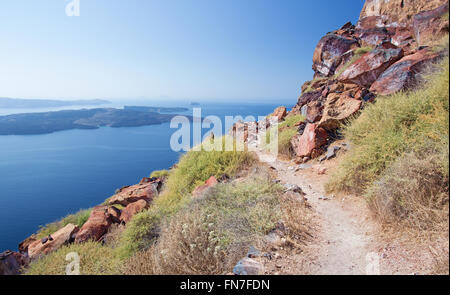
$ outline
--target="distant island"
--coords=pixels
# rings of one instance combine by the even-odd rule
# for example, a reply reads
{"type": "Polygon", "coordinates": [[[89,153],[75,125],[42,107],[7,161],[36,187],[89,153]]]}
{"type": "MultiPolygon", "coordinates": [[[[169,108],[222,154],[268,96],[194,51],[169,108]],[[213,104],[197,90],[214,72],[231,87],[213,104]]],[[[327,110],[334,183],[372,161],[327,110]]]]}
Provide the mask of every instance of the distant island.
{"type": "Polygon", "coordinates": [[[95,105],[101,105],[105,104],[110,103],[109,101],[100,99],[82,100],[59,100],[37,99],[28,99],[10,98],[0,97],[0,108],[14,108],[18,109],[23,108],[43,108],[56,107],[77,106],[84,105],[82,106],[95,105]]]}
{"type": "Polygon", "coordinates": [[[191,102],[190,105],[193,106],[200,106],[200,103],[198,102],[191,102]]]}
{"type": "Polygon", "coordinates": [[[140,111],[149,112],[168,113],[180,112],[184,112],[189,110],[188,108],[180,107],[157,107],[139,106],[124,106],[124,109],[127,110],[140,111]]]}
{"type": "Polygon", "coordinates": [[[134,127],[159,124],[169,122],[177,114],[162,114],[153,110],[164,112],[171,112],[176,109],[180,111],[188,109],[180,108],[146,107],[129,106],[123,109],[109,108],[82,109],[80,110],[66,110],[50,112],[34,113],[16,114],[0,116],[0,135],[21,135],[44,134],[58,131],[74,129],[96,129],[105,126],[114,127],[134,127]]]}

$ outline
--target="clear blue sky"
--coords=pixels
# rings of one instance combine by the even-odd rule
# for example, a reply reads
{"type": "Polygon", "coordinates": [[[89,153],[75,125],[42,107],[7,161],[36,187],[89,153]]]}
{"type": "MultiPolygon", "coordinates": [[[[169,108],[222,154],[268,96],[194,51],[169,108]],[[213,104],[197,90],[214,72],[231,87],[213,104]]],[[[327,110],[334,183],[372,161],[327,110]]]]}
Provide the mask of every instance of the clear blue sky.
{"type": "Polygon", "coordinates": [[[0,97],[52,98],[148,98],[165,96],[176,98],[205,99],[284,99],[297,97],[302,83],[312,78],[311,68],[313,51],[319,39],[326,33],[338,28],[348,21],[356,22],[365,0],[269,0],[80,0],[80,17],[66,17],[65,8],[69,0],[2,0],[0,6],[0,97]]]}

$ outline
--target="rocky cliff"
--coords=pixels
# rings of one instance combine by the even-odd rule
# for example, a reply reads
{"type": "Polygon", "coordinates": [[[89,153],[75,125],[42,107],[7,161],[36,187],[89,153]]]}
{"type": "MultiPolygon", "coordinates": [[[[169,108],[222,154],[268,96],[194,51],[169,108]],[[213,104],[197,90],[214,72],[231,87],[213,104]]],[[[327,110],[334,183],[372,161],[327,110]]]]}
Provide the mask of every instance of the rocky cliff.
{"type": "MultiPolygon", "coordinates": [[[[285,107],[278,108],[265,123],[267,127],[274,124],[272,118],[282,121],[291,116],[302,114],[307,120],[297,125],[298,131],[290,140],[298,162],[305,162],[321,156],[326,148],[339,134],[341,124],[358,113],[367,104],[374,102],[379,95],[387,95],[414,87],[422,71],[428,64],[438,61],[445,53],[437,45],[444,36],[448,36],[449,27],[448,14],[448,2],[440,0],[431,1],[367,0],[357,24],[348,23],[322,37],[316,47],[313,57],[314,80],[305,82],[301,89],[301,94],[291,111],[287,112],[285,107]]],[[[22,242],[19,246],[20,253],[6,252],[0,255],[0,274],[11,274],[18,273],[18,268],[28,263],[29,259],[35,259],[47,254],[68,243],[83,243],[88,240],[103,241],[110,226],[114,224],[125,226],[134,214],[150,206],[161,189],[162,179],[144,178],[139,184],[121,189],[102,205],[95,207],[86,223],[79,228],[71,223],[47,237],[40,239],[33,236],[22,242]]],[[[258,138],[252,131],[257,129],[256,122],[235,124],[233,131],[241,130],[247,143],[258,138]]],[[[217,183],[216,178],[210,178],[205,184],[194,190],[194,197],[217,183]]]]}

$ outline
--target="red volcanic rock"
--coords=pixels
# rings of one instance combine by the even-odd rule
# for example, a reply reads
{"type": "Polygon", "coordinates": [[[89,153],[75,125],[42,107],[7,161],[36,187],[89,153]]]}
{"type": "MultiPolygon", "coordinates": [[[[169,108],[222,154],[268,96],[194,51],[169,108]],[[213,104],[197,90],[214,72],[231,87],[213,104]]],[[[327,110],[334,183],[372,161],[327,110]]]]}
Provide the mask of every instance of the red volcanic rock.
{"type": "Polygon", "coordinates": [[[26,253],[28,252],[28,248],[30,244],[31,244],[37,240],[37,238],[35,234],[32,235],[20,243],[18,247],[20,253],[26,253]]]}
{"type": "Polygon", "coordinates": [[[73,236],[77,233],[79,229],[76,225],[69,224],[54,233],[50,235],[53,240],[48,240],[44,243],[40,240],[35,241],[28,246],[28,255],[30,259],[34,259],[47,254],[58,249],[62,246],[67,244],[73,241],[73,236]]]}
{"type": "Polygon", "coordinates": [[[402,48],[404,50],[405,54],[406,55],[411,53],[417,46],[417,44],[414,38],[414,34],[410,27],[397,27],[395,33],[391,39],[391,43],[398,47],[402,48]]]}
{"type": "Polygon", "coordinates": [[[386,49],[378,47],[370,52],[363,55],[345,70],[338,78],[339,81],[346,83],[354,83],[364,87],[369,88],[371,85],[387,68],[398,60],[403,57],[403,49],[386,49]]]}
{"type": "Polygon", "coordinates": [[[133,203],[129,204],[126,208],[122,210],[122,212],[120,216],[120,221],[126,224],[127,223],[131,220],[134,215],[142,211],[146,208],[148,207],[148,203],[144,200],[140,200],[133,203]]]}
{"type": "Polygon", "coordinates": [[[312,124],[308,123],[305,128],[304,133],[300,136],[296,136],[291,140],[291,144],[298,158],[299,157],[308,157],[313,155],[318,156],[313,152],[318,149],[327,143],[327,139],[328,135],[326,131],[322,128],[318,127],[318,124],[312,124]]]}
{"type": "Polygon", "coordinates": [[[275,117],[278,121],[279,122],[281,122],[285,118],[287,114],[286,107],[282,106],[276,108],[271,116],[271,117],[275,117]]]}
{"type": "Polygon", "coordinates": [[[426,65],[436,61],[440,58],[440,54],[434,52],[428,48],[427,48],[407,56],[398,61],[388,68],[372,85],[369,90],[379,95],[388,95],[404,89],[407,89],[415,85],[416,80],[416,76],[426,65]]]}
{"type": "Polygon", "coordinates": [[[323,112],[322,118],[318,125],[322,128],[329,130],[333,130],[339,127],[341,123],[357,112],[361,107],[362,101],[351,97],[345,93],[341,94],[333,93],[328,96],[323,112]]]}
{"type": "Polygon", "coordinates": [[[8,250],[0,254],[0,275],[19,275],[21,271],[22,267],[26,266],[29,262],[29,259],[20,253],[14,252],[8,250]]]}
{"type": "Polygon", "coordinates": [[[403,23],[408,23],[413,16],[419,12],[428,10],[433,9],[449,1],[447,0],[388,0],[366,0],[363,8],[360,15],[361,19],[368,16],[384,16],[389,19],[390,22],[403,23]]]}
{"type": "Polygon", "coordinates": [[[217,179],[213,176],[211,176],[208,180],[207,179],[205,183],[206,184],[196,187],[192,193],[193,197],[196,198],[201,196],[209,189],[217,185],[218,183],[217,179]]]}
{"type": "Polygon", "coordinates": [[[359,47],[359,45],[356,39],[343,37],[336,34],[328,34],[321,39],[316,47],[313,58],[313,70],[319,75],[328,77],[333,75],[338,66],[342,63],[342,57],[345,53],[354,48],[359,47]]]}
{"type": "Polygon", "coordinates": [[[93,208],[90,216],[86,223],[85,223],[77,234],[74,242],[80,243],[85,242],[89,240],[99,241],[101,238],[107,231],[110,226],[113,222],[113,219],[111,215],[108,211],[110,207],[101,205],[93,208]]]}
{"type": "Polygon", "coordinates": [[[413,28],[415,37],[419,45],[428,45],[433,43],[433,41],[439,41],[443,36],[449,32],[449,20],[442,17],[448,12],[449,6],[448,2],[432,10],[425,11],[417,14],[413,17],[413,28]]]}
{"type": "Polygon", "coordinates": [[[384,42],[389,42],[392,34],[384,24],[385,20],[380,16],[370,16],[359,20],[356,26],[354,35],[359,38],[363,46],[370,45],[378,45],[384,42]]]}
{"type": "Polygon", "coordinates": [[[322,114],[323,106],[321,102],[317,101],[312,101],[314,102],[310,102],[307,106],[306,113],[306,118],[308,122],[313,123],[320,120],[322,116],[322,114]]]}
{"type": "Polygon", "coordinates": [[[322,92],[320,91],[315,91],[313,92],[308,92],[301,95],[298,100],[297,104],[300,108],[304,105],[309,103],[310,102],[319,100],[322,96],[322,92]]]}
{"type": "Polygon", "coordinates": [[[150,181],[147,179],[143,180],[140,184],[125,187],[119,190],[118,193],[111,197],[107,202],[108,205],[113,205],[117,204],[119,205],[126,206],[131,203],[135,202],[139,200],[145,200],[150,203],[154,197],[157,196],[162,185],[162,181],[157,178],[150,181]]]}

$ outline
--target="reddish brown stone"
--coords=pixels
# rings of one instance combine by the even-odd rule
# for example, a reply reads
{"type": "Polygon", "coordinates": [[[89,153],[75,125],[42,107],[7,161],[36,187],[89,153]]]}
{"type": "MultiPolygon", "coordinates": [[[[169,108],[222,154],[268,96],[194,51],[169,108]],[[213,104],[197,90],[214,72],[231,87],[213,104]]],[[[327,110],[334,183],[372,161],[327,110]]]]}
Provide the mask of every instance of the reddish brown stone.
{"type": "Polygon", "coordinates": [[[321,121],[319,122],[319,126],[327,130],[333,130],[339,127],[341,123],[350,117],[358,111],[362,105],[362,101],[349,97],[348,95],[342,94],[333,93],[328,96],[324,109],[321,121]]]}
{"type": "Polygon", "coordinates": [[[213,187],[217,185],[218,183],[217,179],[213,176],[212,176],[207,180],[206,180],[204,185],[199,186],[196,188],[194,190],[192,194],[194,198],[200,197],[201,196],[208,190],[213,187]]]}
{"type": "Polygon", "coordinates": [[[287,114],[286,107],[282,106],[276,108],[271,116],[271,117],[276,118],[280,123],[285,118],[287,114]]]}
{"type": "Polygon", "coordinates": [[[342,56],[348,51],[354,48],[359,47],[359,45],[356,39],[348,38],[343,37],[336,34],[328,34],[321,39],[316,47],[313,58],[313,69],[317,74],[328,77],[334,75],[336,69],[342,62],[342,56]]]}
{"type": "Polygon", "coordinates": [[[30,259],[34,259],[47,254],[54,251],[58,249],[62,246],[67,244],[73,241],[73,235],[77,233],[79,229],[76,225],[69,224],[52,234],[51,235],[52,240],[48,240],[44,243],[40,240],[35,241],[28,246],[28,255],[30,259]]]}
{"type": "Polygon", "coordinates": [[[391,49],[377,48],[372,51],[364,55],[347,68],[338,78],[339,81],[346,83],[354,83],[367,88],[391,65],[401,58],[403,55],[403,49],[391,49]]]}
{"type": "Polygon", "coordinates": [[[413,19],[413,27],[415,38],[419,45],[428,45],[432,44],[441,39],[444,35],[448,34],[449,30],[449,20],[443,17],[447,13],[448,15],[449,6],[448,2],[434,9],[426,11],[416,14],[413,19]]]}
{"type": "Polygon", "coordinates": [[[306,118],[308,122],[313,123],[320,120],[322,116],[323,106],[321,102],[317,101],[312,101],[314,102],[311,102],[307,105],[306,118]]]}
{"type": "Polygon", "coordinates": [[[162,181],[159,179],[155,179],[152,181],[147,182],[145,181],[139,184],[125,187],[119,190],[119,192],[110,198],[107,202],[108,205],[119,205],[126,206],[131,203],[135,202],[142,199],[148,201],[146,202],[151,202],[154,197],[157,196],[162,185],[162,181]]]}
{"type": "Polygon", "coordinates": [[[426,65],[436,61],[440,58],[440,54],[434,52],[430,49],[427,48],[419,51],[414,54],[406,56],[392,65],[373,83],[369,90],[379,95],[388,95],[398,91],[410,88],[415,85],[417,79],[416,76],[426,65]]]}
{"type": "Polygon", "coordinates": [[[366,0],[360,16],[361,19],[368,16],[384,16],[389,22],[404,23],[408,23],[414,15],[422,11],[433,9],[449,1],[447,0],[388,0],[366,0]]]}
{"type": "Polygon", "coordinates": [[[79,231],[76,236],[75,242],[80,243],[85,242],[89,240],[99,241],[104,234],[105,234],[112,223],[113,223],[113,219],[108,211],[109,207],[100,205],[93,208],[93,209],[89,218],[79,231]]]}
{"type": "Polygon", "coordinates": [[[122,210],[122,212],[120,216],[120,221],[126,224],[127,223],[131,220],[134,215],[142,211],[146,208],[148,207],[148,203],[144,200],[140,200],[133,203],[129,204],[126,208],[122,210]]]}
{"type": "Polygon", "coordinates": [[[20,253],[26,253],[28,252],[28,248],[30,244],[31,244],[37,240],[36,234],[34,234],[32,235],[20,243],[18,247],[20,253]]]}
{"type": "Polygon", "coordinates": [[[326,144],[328,135],[326,131],[322,128],[321,128],[316,124],[312,124],[308,123],[305,128],[304,133],[300,136],[296,136],[291,140],[291,144],[295,152],[297,157],[306,157],[311,156],[312,152],[316,150],[326,144]]]}
{"type": "Polygon", "coordinates": [[[20,253],[14,252],[8,250],[0,254],[0,275],[20,275],[22,268],[29,264],[29,259],[25,256],[20,253]]]}

